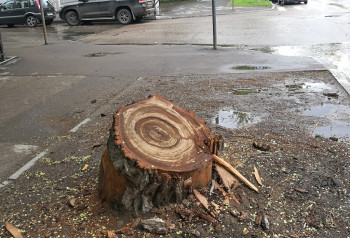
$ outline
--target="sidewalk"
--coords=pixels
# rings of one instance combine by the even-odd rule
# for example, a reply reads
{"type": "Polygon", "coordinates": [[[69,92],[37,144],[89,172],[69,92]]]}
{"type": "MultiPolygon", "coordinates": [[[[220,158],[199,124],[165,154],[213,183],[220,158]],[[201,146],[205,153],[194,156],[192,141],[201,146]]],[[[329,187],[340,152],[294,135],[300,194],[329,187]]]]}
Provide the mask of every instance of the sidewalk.
{"type": "MultiPolygon", "coordinates": [[[[160,16],[156,16],[156,19],[165,19],[174,18],[189,17],[212,16],[212,0],[202,0],[204,1],[186,2],[180,2],[161,4],[160,7],[160,16]]],[[[258,11],[265,10],[269,10],[273,8],[269,7],[235,7],[232,10],[232,6],[229,6],[229,0],[215,0],[216,15],[225,15],[238,13],[243,12],[258,11]]]]}

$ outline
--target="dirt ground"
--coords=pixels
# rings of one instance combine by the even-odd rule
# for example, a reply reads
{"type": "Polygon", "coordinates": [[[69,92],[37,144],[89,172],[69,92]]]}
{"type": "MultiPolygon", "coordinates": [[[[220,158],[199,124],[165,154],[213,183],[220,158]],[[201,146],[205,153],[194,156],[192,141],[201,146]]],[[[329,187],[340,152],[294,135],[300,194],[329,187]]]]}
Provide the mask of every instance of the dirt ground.
{"type": "MultiPolygon", "coordinates": [[[[12,237],[3,224],[7,221],[23,231],[24,237],[107,237],[107,231],[112,231],[119,237],[159,237],[139,226],[145,219],[159,217],[166,223],[167,231],[162,237],[350,237],[350,196],[349,192],[350,164],[349,132],[350,128],[350,98],[328,71],[308,72],[269,73],[255,72],[245,74],[215,75],[197,75],[142,78],[118,95],[109,108],[78,132],[48,139],[46,143],[49,153],[17,180],[0,190],[0,237],[12,237]],[[155,209],[146,214],[136,214],[114,210],[107,204],[100,201],[97,190],[101,151],[106,144],[112,120],[112,115],[120,106],[149,96],[151,94],[158,94],[189,110],[194,110],[199,118],[205,119],[212,132],[224,136],[224,146],[218,154],[231,164],[259,189],[259,194],[241,183],[233,192],[238,201],[230,201],[229,205],[224,205],[222,193],[210,184],[199,191],[209,199],[219,206],[210,206],[211,214],[191,195],[181,203],[155,209]],[[259,185],[254,176],[254,167],[258,169],[263,185],[259,185]],[[265,151],[252,145],[254,142],[266,146],[265,151]],[[328,130],[341,128],[332,135],[328,130]]],[[[213,179],[222,184],[217,175],[213,172],[213,179]]]]}

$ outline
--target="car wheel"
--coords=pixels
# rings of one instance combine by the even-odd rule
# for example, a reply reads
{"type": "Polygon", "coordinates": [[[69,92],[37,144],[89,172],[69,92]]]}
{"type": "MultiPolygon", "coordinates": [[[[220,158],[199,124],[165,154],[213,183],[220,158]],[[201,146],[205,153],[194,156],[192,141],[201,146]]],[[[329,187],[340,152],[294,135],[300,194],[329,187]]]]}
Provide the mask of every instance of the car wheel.
{"type": "Polygon", "coordinates": [[[304,4],[307,4],[308,2],[309,1],[304,1],[304,4]]]}
{"type": "Polygon", "coordinates": [[[70,11],[65,15],[65,19],[68,25],[73,26],[78,26],[80,22],[78,14],[74,11],[70,11]]]}
{"type": "Polygon", "coordinates": [[[130,23],[132,20],[132,15],[130,11],[131,10],[129,10],[125,8],[121,9],[117,12],[117,18],[118,22],[125,25],[130,23]]]}
{"type": "Polygon", "coordinates": [[[37,25],[37,21],[36,17],[32,16],[28,16],[26,19],[26,22],[27,26],[32,27],[36,27],[37,25]]]}

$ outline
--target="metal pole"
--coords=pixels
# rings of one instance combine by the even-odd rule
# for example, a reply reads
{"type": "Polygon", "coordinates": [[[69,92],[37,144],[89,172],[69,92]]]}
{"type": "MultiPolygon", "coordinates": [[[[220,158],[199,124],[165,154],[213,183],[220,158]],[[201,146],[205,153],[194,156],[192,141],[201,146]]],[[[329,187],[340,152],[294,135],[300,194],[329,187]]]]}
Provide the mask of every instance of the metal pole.
{"type": "Polygon", "coordinates": [[[217,49],[217,41],[216,26],[216,15],[215,0],[212,0],[212,10],[213,26],[213,48],[216,49],[217,49]]]}
{"type": "Polygon", "coordinates": [[[0,62],[5,61],[5,55],[3,47],[2,37],[1,36],[1,31],[0,33],[0,62]]]}
{"type": "Polygon", "coordinates": [[[44,13],[44,7],[42,3],[42,1],[47,1],[45,0],[39,0],[40,7],[41,13],[41,17],[43,28],[44,37],[45,45],[48,44],[47,41],[47,36],[46,25],[44,13]]]}

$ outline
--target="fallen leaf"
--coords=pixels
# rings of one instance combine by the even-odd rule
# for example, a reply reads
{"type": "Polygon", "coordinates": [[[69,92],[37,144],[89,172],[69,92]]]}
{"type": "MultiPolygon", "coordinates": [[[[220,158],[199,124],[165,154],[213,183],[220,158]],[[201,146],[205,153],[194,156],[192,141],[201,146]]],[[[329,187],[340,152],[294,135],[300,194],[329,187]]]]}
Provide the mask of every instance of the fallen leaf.
{"type": "Polygon", "coordinates": [[[88,164],[85,164],[83,168],[82,167],[82,171],[86,170],[88,168],[88,164]]]}
{"type": "Polygon", "coordinates": [[[6,221],[5,224],[6,229],[9,231],[14,238],[23,238],[21,230],[13,226],[13,225],[6,221]]]}
{"type": "Polygon", "coordinates": [[[256,180],[259,184],[259,185],[263,185],[258,171],[256,167],[254,165],[254,173],[256,180]]]}

